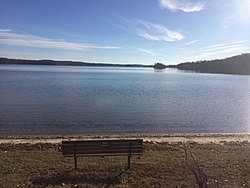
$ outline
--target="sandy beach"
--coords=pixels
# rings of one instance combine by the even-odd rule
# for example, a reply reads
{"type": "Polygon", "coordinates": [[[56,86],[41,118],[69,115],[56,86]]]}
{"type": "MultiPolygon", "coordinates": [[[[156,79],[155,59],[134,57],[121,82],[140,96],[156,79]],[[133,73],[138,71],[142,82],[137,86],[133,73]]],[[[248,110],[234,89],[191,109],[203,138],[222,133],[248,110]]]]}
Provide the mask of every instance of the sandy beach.
{"type": "Polygon", "coordinates": [[[0,144],[21,144],[26,143],[28,144],[47,143],[57,144],[62,142],[64,140],[78,140],[101,139],[119,139],[136,138],[140,138],[144,140],[144,141],[160,143],[184,143],[193,142],[201,144],[209,144],[207,143],[222,144],[228,142],[250,142],[250,134],[147,134],[143,135],[129,134],[123,134],[125,135],[119,134],[121,135],[64,135],[60,136],[56,135],[50,136],[0,136],[0,144]]]}

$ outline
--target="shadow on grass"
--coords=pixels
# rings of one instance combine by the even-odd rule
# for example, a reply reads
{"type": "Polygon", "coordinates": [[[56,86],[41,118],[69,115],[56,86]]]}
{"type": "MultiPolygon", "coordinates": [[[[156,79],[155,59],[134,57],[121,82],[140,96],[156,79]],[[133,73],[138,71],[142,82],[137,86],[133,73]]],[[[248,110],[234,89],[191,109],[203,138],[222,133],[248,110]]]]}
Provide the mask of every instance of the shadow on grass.
{"type": "Polygon", "coordinates": [[[98,175],[92,176],[84,174],[78,174],[74,173],[74,171],[69,171],[61,173],[59,173],[51,177],[38,177],[33,180],[33,184],[36,185],[46,186],[50,185],[54,186],[56,185],[69,184],[89,184],[96,185],[101,184],[105,187],[109,187],[111,185],[120,183],[120,176],[125,173],[128,169],[126,168],[117,174],[113,176],[105,177],[98,177],[98,175]]]}

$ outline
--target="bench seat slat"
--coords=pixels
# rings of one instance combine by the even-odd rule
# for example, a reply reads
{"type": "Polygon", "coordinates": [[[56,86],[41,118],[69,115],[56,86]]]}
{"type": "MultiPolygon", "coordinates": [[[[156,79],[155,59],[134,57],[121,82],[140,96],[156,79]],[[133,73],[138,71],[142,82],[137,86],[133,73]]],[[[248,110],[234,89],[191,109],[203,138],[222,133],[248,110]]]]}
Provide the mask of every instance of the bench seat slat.
{"type": "MultiPolygon", "coordinates": [[[[89,142],[85,142],[87,143],[80,141],[63,141],[63,144],[66,145],[72,145],[76,143],[82,145],[87,145],[85,146],[90,145],[90,146],[93,145],[98,145],[104,143],[108,143],[112,145],[126,145],[130,144],[130,142],[129,141],[123,142],[115,142],[105,141],[89,142]]],[[[132,146],[133,145],[141,145],[141,142],[139,142],[131,141],[132,146]]]]}
{"type": "MultiPolygon", "coordinates": [[[[142,152],[143,148],[141,147],[135,147],[131,148],[127,147],[123,147],[119,148],[120,147],[112,148],[82,148],[76,147],[76,150],[77,153],[81,151],[91,152],[98,151],[104,151],[102,152],[111,151],[129,151],[133,152],[137,150],[141,150],[142,152]]],[[[69,152],[74,152],[75,150],[74,148],[63,148],[62,152],[64,153],[69,152]]]]}
{"type": "MultiPolygon", "coordinates": [[[[113,145],[109,144],[105,145],[96,145],[88,146],[77,144],[73,145],[63,145],[63,148],[71,148],[76,146],[78,148],[122,148],[131,147],[128,145],[113,145]]],[[[142,147],[142,145],[131,145],[132,149],[134,147],[142,147]]]]}
{"type": "MultiPolygon", "coordinates": [[[[127,153],[123,153],[119,154],[119,153],[117,154],[114,153],[110,154],[78,154],[77,157],[98,157],[113,156],[125,156],[129,155],[127,153]]],[[[66,155],[63,155],[63,157],[74,157],[74,155],[70,154],[66,155]]],[[[141,153],[133,153],[133,155],[141,155],[141,153]]]]}
{"type": "MultiPolygon", "coordinates": [[[[80,154],[100,154],[115,153],[123,153],[128,154],[129,152],[129,150],[109,150],[105,151],[101,150],[97,150],[93,151],[94,150],[90,151],[82,150],[81,151],[77,151],[77,155],[80,154]]],[[[136,153],[140,153],[143,151],[141,150],[134,150],[130,152],[132,153],[130,154],[136,153]]],[[[63,152],[63,155],[70,154],[74,154],[74,151],[71,151],[67,152],[63,152]]]]}
{"type": "Polygon", "coordinates": [[[105,145],[107,143],[109,145],[129,145],[131,141],[132,146],[133,145],[142,145],[143,140],[100,140],[102,141],[98,140],[94,140],[88,141],[89,140],[85,141],[62,141],[62,145],[73,145],[75,144],[85,146],[90,146],[101,145],[105,145]]]}
{"type": "MultiPolygon", "coordinates": [[[[124,154],[128,155],[130,153],[125,151],[124,152],[118,151],[114,151],[116,152],[91,152],[93,153],[85,152],[81,152],[77,153],[77,156],[81,154],[84,155],[95,154],[93,155],[99,154],[104,155],[108,154],[106,155],[114,153],[117,154],[124,154]]],[[[67,153],[63,153],[63,155],[74,155],[74,153],[73,152],[69,152],[67,153]]],[[[142,153],[142,151],[136,151],[130,154],[133,155],[135,153],[142,153]]]]}
{"type": "MultiPolygon", "coordinates": [[[[102,144],[96,145],[86,145],[88,146],[84,145],[81,145],[76,143],[75,145],[78,147],[92,148],[99,147],[130,147],[129,144],[125,145],[115,145],[109,144],[103,145],[105,144],[101,145],[102,144]]],[[[63,147],[67,148],[68,146],[68,148],[73,147],[75,146],[73,145],[63,145],[63,147]]],[[[131,144],[131,147],[134,147],[143,146],[138,144],[136,145],[131,144]]]]}
{"type": "MultiPolygon", "coordinates": [[[[131,149],[131,151],[139,149],[143,149],[143,147],[142,146],[130,147],[132,148],[128,147],[91,147],[93,148],[87,147],[88,148],[84,147],[76,146],[76,149],[77,151],[82,150],[90,151],[99,150],[104,150],[102,151],[111,150],[127,150],[131,149]]],[[[74,151],[74,147],[64,147],[63,150],[65,152],[70,151],[74,151]]]]}

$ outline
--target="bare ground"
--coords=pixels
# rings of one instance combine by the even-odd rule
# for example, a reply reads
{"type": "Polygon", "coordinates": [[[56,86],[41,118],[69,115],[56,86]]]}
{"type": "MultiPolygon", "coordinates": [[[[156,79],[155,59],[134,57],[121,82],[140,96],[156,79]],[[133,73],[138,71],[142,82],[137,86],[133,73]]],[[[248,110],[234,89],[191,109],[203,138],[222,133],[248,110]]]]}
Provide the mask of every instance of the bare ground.
{"type": "Polygon", "coordinates": [[[193,154],[196,162],[203,171],[208,176],[208,187],[250,187],[250,135],[238,134],[197,134],[195,135],[108,135],[104,136],[100,135],[90,136],[44,136],[0,137],[0,187],[105,187],[198,187],[195,176],[187,166],[187,162],[185,156],[185,150],[193,154]],[[143,138],[144,142],[144,152],[140,159],[133,157],[131,170],[126,170],[127,157],[85,157],[79,158],[79,171],[74,170],[73,158],[63,158],[61,152],[61,141],[71,139],[118,139],[128,138],[143,138]]]}

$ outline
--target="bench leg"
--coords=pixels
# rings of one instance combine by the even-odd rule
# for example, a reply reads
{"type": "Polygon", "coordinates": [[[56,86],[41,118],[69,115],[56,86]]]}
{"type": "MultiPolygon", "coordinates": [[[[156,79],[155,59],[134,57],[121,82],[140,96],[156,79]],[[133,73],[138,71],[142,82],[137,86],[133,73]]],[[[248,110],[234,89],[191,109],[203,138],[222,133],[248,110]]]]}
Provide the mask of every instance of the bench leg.
{"type": "Polygon", "coordinates": [[[74,158],[74,162],[75,170],[77,170],[77,158],[75,154],[74,158]]]}
{"type": "Polygon", "coordinates": [[[75,170],[77,170],[77,158],[76,154],[77,148],[76,149],[77,146],[75,141],[74,144],[74,160],[75,166],[75,170]]]}
{"type": "Polygon", "coordinates": [[[131,155],[129,153],[128,158],[128,167],[126,168],[130,169],[131,160],[129,159],[131,159],[131,155]]]}

